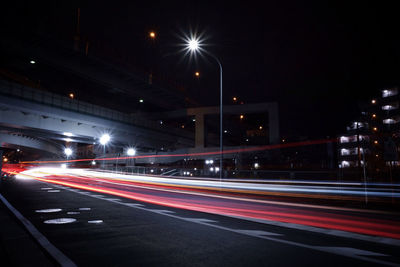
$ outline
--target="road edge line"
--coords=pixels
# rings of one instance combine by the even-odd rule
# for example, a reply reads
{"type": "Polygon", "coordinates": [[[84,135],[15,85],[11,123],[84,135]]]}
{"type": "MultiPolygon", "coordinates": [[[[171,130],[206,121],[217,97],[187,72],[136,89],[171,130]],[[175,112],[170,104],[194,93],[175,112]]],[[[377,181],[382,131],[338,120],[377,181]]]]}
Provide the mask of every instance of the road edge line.
{"type": "Polygon", "coordinates": [[[77,265],[49,241],[43,234],[38,231],[36,227],[8,202],[6,198],[0,193],[0,199],[3,203],[13,214],[23,225],[29,233],[36,241],[52,258],[56,260],[56,262],[62,266],[69,267],[76,267],[77,265]]]}

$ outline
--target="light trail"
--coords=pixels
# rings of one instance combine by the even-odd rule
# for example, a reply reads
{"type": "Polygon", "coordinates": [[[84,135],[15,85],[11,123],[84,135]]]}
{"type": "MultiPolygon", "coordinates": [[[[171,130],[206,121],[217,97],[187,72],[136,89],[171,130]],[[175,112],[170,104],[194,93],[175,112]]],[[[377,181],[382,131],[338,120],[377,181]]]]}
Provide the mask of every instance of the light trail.
{"type": "Polygon", "coordinates": [[[271,221],[299,224],[323,228],[339,230],[369,235],[400,239],[400,223],[398,219],[378,218],[373,212],[363,213],[356,210],[322,206],[317,209],[315,205],[296,203],[290,205],[286,202],[266,202],[247,195],[233,197],[214,193],[196,192],[191,192],[180,184],[171,184],[167,186],[165,182],[162,186],[153,181],[159,181],[161,177],[147,177],[127,176],[74,169],[37,168],[23,172],[17,176],[32,178],[41,181],[101,193],[169,207],[204,212],[221,215],[271,221]],[[138,184],[137,178],[141,179],[138,184]]]}
{"type": "MultiPolygon", "coordinates": [[[[222,153],[219,151],[212,151],[210,152],[187,153],[185,154],[169,154],[161,155],[157,154],[151,155],[147,155],[127,156],[123,157],[101,158],[79,159],[69,160],[47,161],[26,161],[20,163],[24,164],[41,164],[62,163],[83,162],[96,160],[95,161],[121,160],[133,159],[148,158],[178,157],[191,157],[202,156],[219,155],[222,153]]],[[[228,149],[223,151],[222,154],[241,153],[258,151],[278,149],[295,147],[300,146],[305,146],[321,144],[336,142],[338,139],[322,139],[320,140],[312,140],[299,142],[295,142],[283,144],[268,145],[262,146],[245,148],[233,149],[228,149]]]]}

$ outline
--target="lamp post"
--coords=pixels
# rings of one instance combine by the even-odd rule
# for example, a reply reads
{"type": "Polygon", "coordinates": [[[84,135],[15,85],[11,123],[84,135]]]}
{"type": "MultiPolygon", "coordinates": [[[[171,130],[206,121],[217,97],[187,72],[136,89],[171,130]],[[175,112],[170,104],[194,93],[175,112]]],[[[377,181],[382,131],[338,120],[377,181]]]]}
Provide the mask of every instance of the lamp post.
{"type": "MultiPolygon", "coordinates": [[[[222,180],[223,164],[223,70],[222,65],[220,61],[217,57],[210,53],[206,53],[209,55],[216,61],[219,67],[220,75],[220,166],[219,171],[220,175],[220,181],[222,180]]],[[[196,53],[200,48],[201,50],[199,41],[195,38],[191,38],[190,40],[187,40],[187,49],[192,53],[196,53]]]]}
{"type": "MultiPolygon", "coordinates": [[[[135,154],[136,156],[136,149],[135,149],[131,147],[127,149],[126,154],[130,157],[134,156],[135,154]]],[[[134,158],[129,160],[131,160],[130,164],[131,163],[133,163],[133,166],[135,165],[135,160],[134,158]]],[[[132,174],[133,172],[133,167],[132,168],[132,174]]]]}
{"type": "MultiPolygon", "coordinates": [[[[105,155],[106,153],[105,148],[106,144],[110,141],[111,138],[109,134],[103,134],[100,138],[100,144],[103,145],[103,155],[105,159],[105,155]]],[[[104,159],[102,165],[103,167],[104,169],[105,164],[104,159]]]]}
{"type": "Polygon", "coordinates": [[[68,162],[70,156],[71,156],[73,152],[71,148],[67,147],[64,149],[64,153],[66,156],[68,162]]]}

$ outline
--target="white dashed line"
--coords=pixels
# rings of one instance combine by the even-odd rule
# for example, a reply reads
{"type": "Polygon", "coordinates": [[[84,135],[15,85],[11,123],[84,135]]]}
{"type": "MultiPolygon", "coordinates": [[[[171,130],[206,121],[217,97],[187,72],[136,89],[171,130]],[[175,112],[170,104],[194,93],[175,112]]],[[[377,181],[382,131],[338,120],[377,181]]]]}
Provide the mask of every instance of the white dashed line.
{"type": "Polygon", "coordinates": [[[47,209],[35,210],[36,213],[50,213],[59,212],[63,210],[58,208],[56,209],[47,209]]]}
{"type": "Polygon", "coordinates": [[[63,224],[72,223],[76,221],[76,219],[72,218],[56,218],[58,219],[53,219],[44,221],[45,224],[63,224]]]}
{"type": "Polygon", "coordinates": [[[103,223],[103,220],[91,220],[87,222],[93,224],[98,224],[103,223]]]}

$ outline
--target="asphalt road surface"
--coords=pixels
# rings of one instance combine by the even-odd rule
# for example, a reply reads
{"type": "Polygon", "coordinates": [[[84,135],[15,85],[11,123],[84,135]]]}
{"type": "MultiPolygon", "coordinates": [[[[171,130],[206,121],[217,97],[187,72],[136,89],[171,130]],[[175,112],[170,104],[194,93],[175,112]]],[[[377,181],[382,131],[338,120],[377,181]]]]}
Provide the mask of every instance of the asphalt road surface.
{"type": "MultiPolygon", "coordinates": [[[[363,240],[350,236],[346,237],[329,234],[330,230],[318,232],[299,229],[278,224],[274,225],[204,212],[182,209],[112,195],[48,183],[35,180],[14,180],[3,184],[1,194],[20,212],[56,247],[79,266],[322,266],[400,266],[399,243],[376,242],[376,240],[363,240]]],[[[145,189],[147,194],[160,195],[160,190],[145,189]]],[[[193,197],[185,193],[188,202],[193,203],[193,197]]]]}

